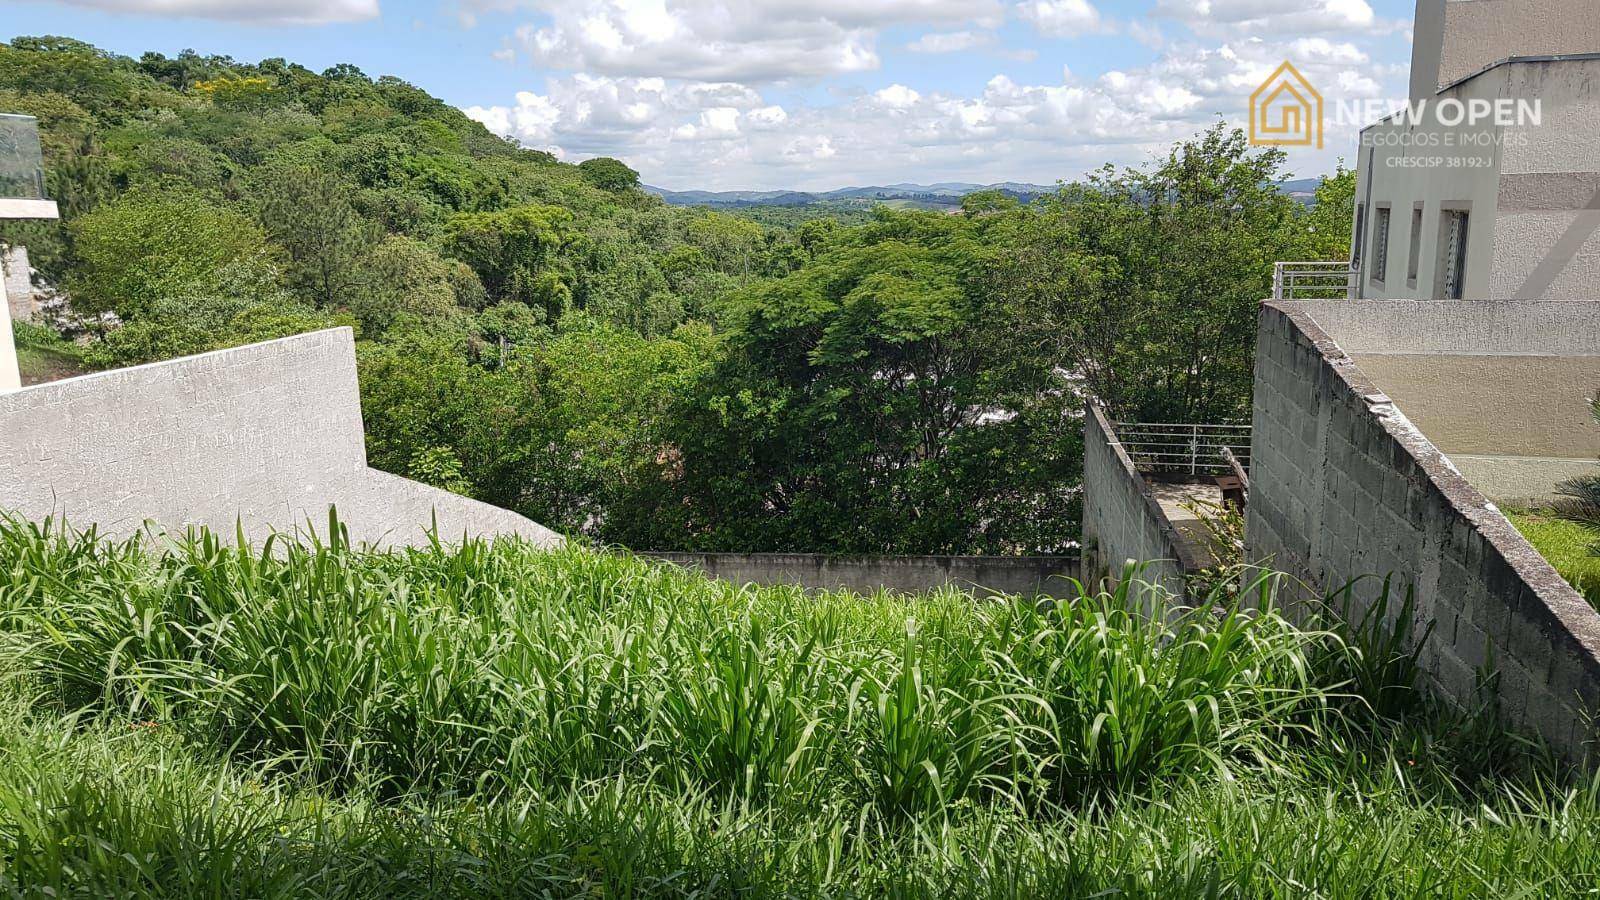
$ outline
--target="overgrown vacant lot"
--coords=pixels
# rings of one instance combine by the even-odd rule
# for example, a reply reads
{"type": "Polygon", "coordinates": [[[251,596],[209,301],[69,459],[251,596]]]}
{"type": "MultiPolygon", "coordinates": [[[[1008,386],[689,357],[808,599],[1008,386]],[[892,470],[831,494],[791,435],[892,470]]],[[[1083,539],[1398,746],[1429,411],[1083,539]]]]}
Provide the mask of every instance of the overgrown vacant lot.
{"type": "Polygon", "coordinates": [[[283,541],[253,553],[210,535],[114,544],[36,524],[0,522],[0,600],[9,665],[0,706],[0,876],[14,893],[406,896],[569,895],[1079,896],[1088,894],[1346,896],[1577,895],[1600,878],[1600,789],[1476,718],[1442,713],[1416,700],[1409,660],[1371,630],[1298,631],[1262,605],[1265,582],[1160,625],[1128,611],[1145,597],[1088,596],[1049,612],[1021,599],[977,601],[956,593],[910,598],[731,588],[640,560],[583,548],[541,553],[515,541],[389,554],[283,541]]]}

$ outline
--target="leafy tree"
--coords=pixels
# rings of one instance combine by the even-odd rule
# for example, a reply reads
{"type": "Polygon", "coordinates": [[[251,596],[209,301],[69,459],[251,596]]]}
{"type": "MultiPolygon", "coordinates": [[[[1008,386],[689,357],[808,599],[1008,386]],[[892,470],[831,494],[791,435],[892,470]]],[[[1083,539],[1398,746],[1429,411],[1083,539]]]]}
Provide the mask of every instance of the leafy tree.
{"type": "Polygon", "coordinates": [[[409,157],[408,147],[399,139],[389,134],[367,134],[359,137],[341,148],[338,154],[341,168],[365,188],[380,188],[399,183],[406,177],[406,164],[409,157]]]}
{"type": "Polygon", "coordinates": [[[443,238],[447,252],[470,265],[479,276],[491,300],[524,302],[543,309],[553,318],[568,308],[571,298],[571,287],[559,267],[560,253],[567,240],[572,214],[559,207],[531,204],[494,212],[457,214],[445,223],[443,238]]]}
{"type": "Polygon", "coordinates": [[[348,294],[348,307],[361,324],[364,334],[375,336],[388,329],[399,316],[409,316],[419,320],[437,320],[458,312],[452,266],[424,244],[402,236],[390,236],[375,247],[362,262],[364,270],[359,282],[348,294]]]}
{"type": "Polygon", "coordinates": [[[189,195],[132,193],[75,220],[72,227],[77,265],[68,284],[74,307],[86,314],[109,312],[133,322],[150,313],[157,304],[194,293],[215,293],[225,286],[253,291],[274,289],[277,275],[272,252],[262,231],[244,215],[189,195]]]}
{"type": "Polygon", "coordinates": [[[587,531],[605,540],[641,547],[680,546],[679,520],[672,516],[639,513],[677,503],[678,450],[672,439],[673,411],[716,359],[717,340],[705,326],[683,326],[669,335],[653,338],[579,314],[566,317],[555,337],[531,349],[508,373],[534,395],[539,441],[534,444],[524,509],[536,518],[587,531]]]}
{"type": "Polygon", "coordinates": [[[1120,419],[1165,421],[1238,421],[1249,415],[1257,305],[1269,292],[1272,266],[1297,246],[1298,204],[1272,187],[1284,158],[1280,150],[1252,150],[1242,132],[1218,125],[1193,140],[1182,142],[1154,167],[1116,171],[1108,167],[1035,208],[1021,209],[993,228],[988,273],[989,288],[1015,310],[1019,328],[1012,338],[1025,353],[1041,353],[1070,368],[1120,419]]]}
{"type": "Polygon", "coordinates": [[[585,179],[595,186],[604,190],[616,192],[636,188],[639,184],[639,174],[623,163],[615,159],[607,157],[597,157],[579,162],[578,169],[585,179]]]}
{"type": "Polygon", "coordinates": [[[745,280],[765,273],[765,231],[758,225],[745,219],[710,211],[691,217],[686,224],[686,240],[688,244],[700,250],[716,270],[745,280]]]}
{"type": "Polygon", "coordinates": [[[535,454],[562,451],[537,441],[537,399],[528,392],[531,386],[502,372],[488,371],[474,363],[466,353],[468,335],[449,328],[396,329],[385,342],[363,342],[358,349],[363,411],[370,464],[389,471],[421,477],[436,485],[507,508],[527,511],[536,494],[529,481],[540,476],[535,454]]]}
{"type": "Polygon", "coordinates": [[[272,240],[289,252],[288,274],[291,287],[312,304],[325,310],[347,302],[368,277],[362,263],[381,237],[377,228],[358,213],[350,201],[350,185],[320,166],[288,161],[260,169],[254,175],[260,218],[272,240]]]}
{"type": "Polygon", "coordinates": [[[1357,172],[1344,168],[1341,161],[1334,173],[1322,179],[1315,191],[1313,206],[1299,217],[1299,247],[1295,252],[1296,258],[1308,260],[1344,260],[1349,259],[1357,172]]]}
{"type": "Polygon", "coordinates": [[[238,77],[230,76],[196,82],[192,87],[196,92],[221,107],[246,110],[261,109],[274,104],[278,99],[278,88],[275,80],[259,76],[238,77]]]}
{"type": "Polygon", "coordinates": [[[880,213],[877,220],[821,252],[811,265],[782,279],[757,284],[732,299],[726,356],[699,386],[676,425],[682,465],[680,516],[683,543],[709,548],[857,552],[1002,552],[1063,547],[1074,531],[1077,425],[1070,420],[1072,399],[1052,357],[1008,352],[1013,315],[974,279],[983,230],[974,222],[926,213],[880,213]],[[1011,452],[1036,460],[1035,465],[1013,466],[1011,452]]]}

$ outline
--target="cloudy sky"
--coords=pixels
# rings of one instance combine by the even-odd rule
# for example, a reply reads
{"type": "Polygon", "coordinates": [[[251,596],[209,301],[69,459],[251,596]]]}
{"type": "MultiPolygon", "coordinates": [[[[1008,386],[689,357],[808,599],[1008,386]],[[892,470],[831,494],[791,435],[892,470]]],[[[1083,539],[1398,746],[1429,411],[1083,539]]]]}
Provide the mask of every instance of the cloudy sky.
{"type": "MultiPolygon", "coordinates": [[[[624,159],[654,185],[675,189],[817,189],[897,181],[1056,182],[1109,162],[1132,165],[1221,118],[1244,125],[1247,96],[1283,59],[1294,62],[1332,103],[1404,96],[1410,41],[1411,0],[425,0],[11,0],[4,21],[11,34],[63,34],[129,55],[188,48],[250,60],[279,55],[316,69],[350,61],[371,75],[398,75],[459,106],[494,130],[572,161],[603,154],[624,159]]],[[[1289,166],[1298,177],[1322,174],[1340,157],[1353,161],[1354,129],[1329,124],[1326,150],[1293,151],[1289,166]]]]}

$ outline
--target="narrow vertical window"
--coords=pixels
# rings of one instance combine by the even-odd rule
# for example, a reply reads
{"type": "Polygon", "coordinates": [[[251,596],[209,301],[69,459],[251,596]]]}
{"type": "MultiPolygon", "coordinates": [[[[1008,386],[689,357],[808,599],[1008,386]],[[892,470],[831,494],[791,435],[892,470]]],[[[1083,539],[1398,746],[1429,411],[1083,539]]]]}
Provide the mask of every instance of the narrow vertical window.
{"type": "Polygon", "coordinates": [[[1467,211],[1445,211],[1442,220],[1440,269],[1440,288],[1436,293],[1444,299],[1462,299],[1466,266],[1467,240],[1469,219],[1467,211]]]}
{"type": "Polygon", "coordinates": [[[1407,280],[1413,287],[1418,277],[1423,220],[1423,207],[1419,205],[1414,208],[1411,223],[1407,269],[1407,280]]]}
{"type": "Polygon", "coordinates": [[[1358,203],[1356,207],[1356,215],[1352,245],[1352,257],[1351,262],[1353,268],[1359,268],[1362,261],[1362,249],[1364,237],[1364,216],[1365,212],[1364,205],[1358,203]]]}
{"type": "Polygon", "coordinates": [[[1372,254],[1373,264],[1373,271],[1372,280],[1381,282],[1386,280],[1390,217],[1391,211],[1389,207],[1381,207],[1376,210],[1373,235],[1374,243],[1372,254]]]}

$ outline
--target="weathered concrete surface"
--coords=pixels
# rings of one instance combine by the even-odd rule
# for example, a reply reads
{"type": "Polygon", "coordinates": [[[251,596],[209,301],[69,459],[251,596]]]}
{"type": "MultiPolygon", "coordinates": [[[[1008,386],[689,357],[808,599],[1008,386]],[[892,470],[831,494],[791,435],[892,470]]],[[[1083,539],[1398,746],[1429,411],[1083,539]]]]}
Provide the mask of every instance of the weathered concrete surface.
{"type": "Polygon", "coordinates": [[[1303,307],[1327,333],[1337,335],[1341,349],[1349,353],[1435,353],[1483,355],[1590,356],[1600,353],[1600,323],[1593,300],[1458,302],[1396,300],[1353,303],[1317,303],[1303,307]]]}
{"type": "Polygon", "coordinates": [[[13,322],[32,320],[37,310],[31,279],[31,263],[26,248],[20,245],[10,246],[0,245],[0,269],[3,269],[5,301],[13,322]]]}
{"type": "Polygon", "coordinates": [[[1111,425],[1098,405],[1090,403],[1085,416],[1085,436],[1083,532],[1083,560],[1086,579],[1093,581],[1117,577],[1129,559],[1145,563],[1141,578],[1180,597],[1184,596],[1185,574],[1203,567],[1166,515],[1116,437],[1111,425]]]}
{"type": "Polygon", "coordinates": [[[436,516],[441,536],[516,534],[543,543],[558,543],[560,536],[519,515],[367,467],[352,332],[339,328],[154,364],[77,377],[0,395],[0,508],[32,518],[63,514],[75,526],[97,525],[111,535],[137,532],[147,520],[170,529],[199,524],[231,534],[238,521],[252,538],[305,527],[325,528],[329,504],[336,505],[354,540],[380,544],[420,544],[436,516]]]}
{"type": "Polygon", "coordinates": [[[1163,481],[1146,477],[1146,490],[1155,501],[1163,516],[1177,534],[1177,544],[1185,556],[1192,559],[1194,564],[1201,567],[1212,567],[1217,561],[1210,544],[1210,530],[1198,511],[1220,507],[1223,500],[1221,489],[1214,484],[1189,481],[1163,481]]]}
{"type": "MultiPolygon", "coordinates": [[[[1600,473],[1600,425],[1593,417],[1591,402],[1600,386],[1600,355],[1539,355],[1476,353],[1365,353],[1345,348],[1361,369],[1400,409],[1487,497],[1503,505],[1538,505],[1552,501],[1561,482],[1580,474],[1600,473]]],[[[1600,339],[1591,350],[1600,354],[1600,339]]]]}
{"type": "Polygon", "coordinates": [[[1600,469],[1600,426],[1592,419],[1589,402],[1600,389],[1600,304],[1581,301],[1414,302],[1392,301],[1349,304],[1318,304],[1306,311],[1325,331],[1338,336],[1339,346],[1480,492],[1501,505],[1536,505],[1551,501],[1561,481],[1600,469]]]}
{"type": "Polygon", "coordinates": [[[1345,349],[1361,369],[1402,407],[1408,417],[1444,452],[1500,456],[1513,449],[1517,455],[1592,460],[1600,456],[1600,424],[1594,420],[1590,402],[1600,387],[1600,356],[1554,356],[1471,354],[1374,354],[1345,349]]]}
{"type": "Polygon", "coordinates": [[[645,551],[641,555],[672,562],[736,584],[791,584],[819,590],[846,589],[867,594],[882,589],[907,593],[933,590],[948,586],[977,592],[1074,597],[1079,593],[1073,580],[1080,578],[1079,558],[1068,556],[1018,557],[965,556],[869,556],[843,557],[818,554],[653,552],[645,551]]]}
{"type": "Polygon", "coordinates": [[[1508,508],[1538,508],[1547,506],[1562,499],[1560,492],[1563,483],[1575,478],[1600,474],[1600,464],[1593,459],[1566,459],[1546,457],[1523,457],[1500,455],[1473,455],[1450,452],[1447,457],[1465,479],[1497,505],[1508,508]]]}
{"type": "Polygon", "coordinates": [[[1592,52],[1600,47],[1600,19],[1587,3],[1564,0],[1477,0],[1465,3],[1460,0],[1421,0],[1419,12],[1423,6],[1442,6],[1444,33],[1433,87],[1437,88],[1467,77],[1495,63],[1517,56],[1544,56],[1592,52]]]}
{"type": "MultiPolygon", "coordinates": [[[[1435,317],[1492,318],[1504,327],[1473,340],[1509,351],[1535,336],[1515,327],[1520,314],[1537,321],[1560,321],[1547,307],[1568,305],[1573,315],[1596,316],[1595,304],[1429,303],[1408,320],[1407,303],[1266,303],[1260,314],[1256,364],[1251,492],[1247,520],[1247,552],[1320,591],[1337,588],[1356,576],[1389,574],[1414,589],[1418,629],[1433,628],[1419,659],[1434,690],[1463,704],[1475,699],[1481,675],[1493,669],[1499,675],[1489,683],[1507,724],[1542,736],[1570,758],[1583,755],[1596,738],[1593,715],[1600,711],[1600,616],[1538,553],[1345,351],[1344,338],[1359,346],[1365,333],[1410,334],[1435,317]],[[1348,335],[1327,323],[1360,322],[1348,335]]],[[[1378,585],[1369,582],[1355,590],[1357,606],[1371,603],[1378,585]]],[[[1551,332],[1548,344],[1560,345],[1563,336],[1551,332]]]]}

